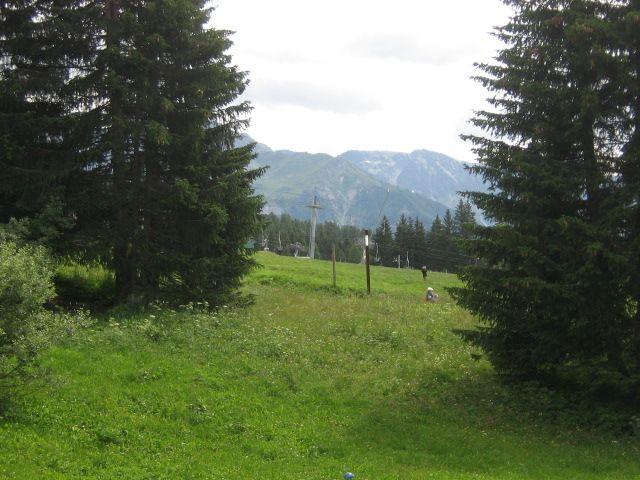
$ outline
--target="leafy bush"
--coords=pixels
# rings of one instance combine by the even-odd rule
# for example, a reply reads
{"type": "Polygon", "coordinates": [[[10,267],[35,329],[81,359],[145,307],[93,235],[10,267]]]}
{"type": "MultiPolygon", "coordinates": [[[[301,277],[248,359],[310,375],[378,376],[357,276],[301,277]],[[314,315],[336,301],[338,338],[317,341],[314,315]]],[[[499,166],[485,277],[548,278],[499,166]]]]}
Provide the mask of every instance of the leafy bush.
{"type": "Polygon", "coordinates": [[[10,223],[0,223],[0,243],[6,243],[8,242],[17,243],[21,241],[20,235],[16,228],[16,223],[13,219],[10,223]]]}
{"type": "Polygon", "coordinates": [[[68,260],[58,267],[54,279],[56,292],[59,298],[65,301],[69,302],[96,303],[107,304],[112,302],[115,294],[115,277],[114,273],[102,264],[98,262],[82,263],[72,260],[68,260]]]}
{"type": "Polygon", "coordinates": [[[44,248],[29,246],[19,247],[12,242],[0,243],[0,380],[10,377],[17,373],[34,358],[37,353],[49,340],[48,329],[54,322],[53,315],[43,307],[55,294],[52,281],[53,273],[52,264],[44,248]]]}

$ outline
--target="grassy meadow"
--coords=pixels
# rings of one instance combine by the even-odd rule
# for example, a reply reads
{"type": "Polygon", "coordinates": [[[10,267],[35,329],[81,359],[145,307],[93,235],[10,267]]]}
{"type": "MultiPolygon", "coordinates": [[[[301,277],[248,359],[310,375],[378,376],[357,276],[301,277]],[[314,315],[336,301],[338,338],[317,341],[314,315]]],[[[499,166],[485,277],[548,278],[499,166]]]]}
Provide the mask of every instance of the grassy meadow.
{"type": "Polygon", "coordinates": [[[331,289],[331,262],[296,259],[261,253],[256,257],[263,266],[246,279],[244,290],[255,297],[254,305],[241,309],[225,307],[214,313],[201,312],[197,304],[174,310],[158,306],[139,313],[120,308],[98,314],[93,325],[47,352],[41,363],[42,377],[14,389],[0,408],[0,479],[338,479],[349,470],[362,480],[407,479],[640,479],[640,440],[630,434],[619,434],[589,419],[589,410],[573,406],[552,393],[524,387],[515,389],[499,385],[488,363],[451,331],[474,326],[474,319],[451,301],[444,288],[458,282],[454,275],[431,273],[427,283],[441,295],[438,304],[425,304],[422,300],[426,286],[419,271],[372,267],[372,296],[365,295],[364,267],[338,263],[338,290],[331,289]],[[578,420],[576,410],[587,416],[578,420]]]}

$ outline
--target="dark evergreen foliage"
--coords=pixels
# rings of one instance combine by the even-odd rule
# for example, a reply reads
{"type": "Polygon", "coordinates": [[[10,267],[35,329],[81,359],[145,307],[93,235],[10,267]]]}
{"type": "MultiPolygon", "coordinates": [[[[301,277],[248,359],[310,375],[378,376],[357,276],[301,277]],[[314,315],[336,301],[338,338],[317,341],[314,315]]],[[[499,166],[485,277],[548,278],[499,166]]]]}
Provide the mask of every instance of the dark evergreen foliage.
{"type": "MultiPolygon", "coordinates": [[[[395,235],[388,218],[383,217],[380,224],[372,236],[371,249],[371,263],[389,267],[398,267],[398,256],[400,256],[400,268],[421,268],[422,264],[428,266],[429,270],[456,272],[463,266],[473,262],[472,258],[462,253],[457,245],[458,235],[439,235],[436,222],[435,238],[441,243],[434,243],[434,231],[427,232],[419,219],[403,216],[396,227],[395,235]]],[[[301,255],[307,255],[310,232],[310,222],[295,219],[287,214],[279,216],[272,213],[267,216],[263,230],[255,243],[255,248],[262,249],[266,247],[271,251],[292,255],[297,251],[301,255]],[[295,244],[301,245],[303,249],[296,249],[295,244]]],[[[363,256],[363,230],[350,225],[340,226],[332,222],[317,223],[316,232],[316,259],[331,259],[332,245],[336,245],[336,260],[353,263],[361,263],[363,256]]]]}
{"type": "MultiPolygon", "coordinates": [[[[461,252],[457,242],[461,237],[457,232],[462,230],[457,225],[449,212],[447,216],[451,223],[451,232],[446,231],[438,215],[431,226],[430,231],[426,231],[423,223],[418,219],[414,219],[402,215],[396,227],[395,236],[388,221],[385,216],[376,231],[374,238],[378,249],[381,264],[390,267],[415,268],[419,269],[423,266],[427,266],[428,270],[455,272],[473,261],[471,257],[461,252]]],[[[472,214],[468,220],[470,225],[475,225],[475,219],[472,214]]]]}
{"type": "MultiPolygon", "coordinates": [[[[315,258],[330,260],[334,244],[336,249],[336,260],[341,262],[358,263],[362,260],[362,251],[363,233],[362,229],[350,225],[340,226],[333,222],[325,222],[316,224],[316,245],[315,258]]],[[[290,246],[298,244],[302,245],[305,250],[299,253],[306,256],[308,252],[311,222],[296,219],[287,214],[279,216],[272,213],[265,218],[265,224],[261,233],[262,238],[257,243],[256,248],[268,247],[270,251],[280,252],[291,255],[296,251],[290,246]]]]}
{"type": "Polygon", "coordinates": [[[373,237],[377,247],[377,253],[378,263],[386,267],[394,266],[395,254],[395,247],[392,228],[387,216],[383,216],[380,224],[376,230],[373,237]]]}
{"type": "Polygon", "coordinates": [[[637,32],[626,37],[621,31],[632,32],[638,2],[508,0],[515,13],[508,25],[496,31],[505,46],[497,56],[497,63],[478,66],[485,74],[477,79],[494,95],[490,100],[496,110],[480,112],[473,123],[487,132],[487,137],[469,136],[480,162],[474,169],[493,187],[488,193],[471,193],[467,195],[493,224],[470,229],[464,242],[467,252],[481,260],[462,274],[466,287],[453,292],[460,302],[479,316],[485,326],[465,336],[484,349],[499,372],[511,377],[555,383],[564,382],[602,394],[635,396],[640,385],[640,357],[633,358],[632,351],[640,352],[632,334],[640,329],[631,317],[638,309],[637,297],[624,287],[631,283],[629,260],[633,258],[633,200],[638,183],[626,182],[622,164],[637,172],[638,152],[629,139],[637,136],[637,125],[633,126],[632,112],[637,110],[637,72],[632,73],[632,51],[637,52],[637,32]]]}
{"type": "Polygon", "coordinates": [[[110,259],[116,272],[118,298],[122,301],[134,298],[145,301],[157,298],[177,302],[197,300],[219,303],[239,285],[239,279],[254,264],[243,246],[249,236],[255,233],[262,203],[250,186],[261,171],[247,169],[253,155],[251,145],[233,149],[234,141],[246,124],[250,105],[235,102],[246,86],[246,75],[230,65],[228,32],[205,28],[212,11],[201,0],[158,1],[110,0],[106,2],[54,1],[2,2],[2,86],[0,114],[2,161],[10,167],[7,184],[1,191],[4,217],[41,217],[47,206],[59,204],[60,216],[72,216],[76,226],[64,237],[68,244],[110,259]],[[25,190],[23,182],[26,177],[37,179],[25,190]]]}
{"type": "Polygon", "coordinates": [[[444,226],[439,216],[436,216],[431,226],[427,241],[427,245],[428,249],[426,259],[426,266],[430,269],[438,271],[439,270],[445,270],[449,259],[448,255],[450,248],[451,239],[446,233],[444,226]]]}
{"type": "Polygon", "coordinates": [[[400,266],[407,267],[411,266],[411,261],[414,251],[414,234],[413,230],[412,219],[407,217],[403,214],[402,214],[396,226],[394,241],[396,256],[399,256],[400,266]]]}
{"type": "Polygon", "coordinates": [[[458,204],[454,213],[453,220],[453,233],[455,236],[467,239],[471,237],[471,231],[476,223],[475,216],[471,203],[467,200],[466,202],[461,199],[458,204]]]}
{"type": "Polygon", "coordinates": [[[73,223],[71,216],[64,208],[63,201],[70,173],[75,165],[69,133],[72,127],[70,116],[71,106],[65,101],[64,92],[71,73],[66,64],[73,65],[78,37],[69,31],[78,20],[78,13],[61,2],[59,13],[52,13],[56,8],[52,3],[33,0],[16,1],[2,0],[0,7],[0,222],[5,223],[12,219],[20,219],[21,234],[29,241],[44,241],[53,245],[63,232],[69,229],[73,223]],[[64,36],[60,32],[70,32],[64,36]]]}
{"type": "Polygon", "coordinates": [[[412,267],[420,269],[423,266],[427,266],[428,262],[427,256],[428,252],[428,234],[423,223],[417,218],[414,220],[412,232],[413,234],[413,258],[412,267]]]}
{"type": "Polygon", "coordinates": [[[619,159],[618,174],[619,188],[616,192],[616,208],[613,215],[622,245],[622,249],[627,260],[626,269],[622,271],[624,294],[629,300],[628,317],[631,342],[628,348],[629,364],[633,366],[633,374],[635,378],[635,398],[640,403],[640,341],[640,0],[633,0],[622,3],[616,11],[616,34],[614,47],[619,51],[622,67],[623,88],[617,91],[623,95],[619,100],[622,113],[617,119],[622,133],[619,137],[618,147],[622,153],[619,159]]]}

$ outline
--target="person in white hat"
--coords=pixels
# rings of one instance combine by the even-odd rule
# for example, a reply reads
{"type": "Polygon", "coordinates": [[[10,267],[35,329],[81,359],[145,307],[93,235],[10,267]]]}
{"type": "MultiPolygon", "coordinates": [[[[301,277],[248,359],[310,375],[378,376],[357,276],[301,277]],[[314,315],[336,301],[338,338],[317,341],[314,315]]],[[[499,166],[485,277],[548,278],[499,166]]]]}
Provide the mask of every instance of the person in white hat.
{"type": "Polygon", "coordinates": [[[429,302],[433,302],[437,301],[439,297],[438,294],[437,295],[432,287],[428,287],[427,289],[426,296],[426,301],[429,302]]]}

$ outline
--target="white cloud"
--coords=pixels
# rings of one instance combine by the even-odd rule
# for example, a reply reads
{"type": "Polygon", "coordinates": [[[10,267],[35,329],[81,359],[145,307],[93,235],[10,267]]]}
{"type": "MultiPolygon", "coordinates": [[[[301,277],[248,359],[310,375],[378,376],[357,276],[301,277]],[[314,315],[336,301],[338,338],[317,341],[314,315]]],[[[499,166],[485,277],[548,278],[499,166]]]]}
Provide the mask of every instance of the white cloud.
{"type": "Polygon", "coordinates": [[[255,104],[249,132],[255,139],[272,147],[337,154],[348,149],[377,149],[405,151],[422,148],[439,151],[463,160],[472,160],[471,147],[458,139],[473,111],[483,108],[487,93],[468,77],[474,74],[473,61],[489,61],[498,46],[497,42],[489,33],[492,27],[506,22],[509,11],[500,0],[450,0],[443,2],[424,0],[326,0],[319,2],[296,0],[218,0],[213,17],[213,27],[234,30],[233,61],[243,70],[249,70],[251,83],[245,96],[255,104]]]}
{"type": "Polygon", "coordinates": [[[394,60],[407,61],[439,66],[466,60],[473,60],[474,56],[479,53],[477,48],[473,48],[460,42],[455,38],[442,39],[439,43],[426,44],[406,34],[379,34],[364,36],[356,40],[347,49],[357,55],[384,60],[394,60]]]}
{"type": "Polygon", "coordinates": [[[318,85],[297,81],[265,81],[249,87],[246,97],[258,105],[271,106],[284,105],[299,106],[313,110],[347,114],[366,113],[378,109],[375,99],[366,97],[356,91],[350,91],[336,87],[318,85]]]}

